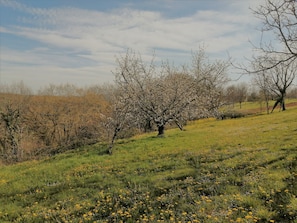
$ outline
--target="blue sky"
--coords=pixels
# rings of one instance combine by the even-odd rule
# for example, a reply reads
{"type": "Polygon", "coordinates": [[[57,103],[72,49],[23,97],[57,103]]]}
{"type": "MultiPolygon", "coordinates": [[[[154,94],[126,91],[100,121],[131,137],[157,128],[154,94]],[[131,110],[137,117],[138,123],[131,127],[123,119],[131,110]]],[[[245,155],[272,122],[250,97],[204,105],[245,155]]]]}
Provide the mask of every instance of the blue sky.
{"type": "MultiPolygon", "coordinates": [[[[157,61],[168,60],[177,65],[191,62],[191,52],[197,50],[203,45],[210,58],[219,59],[227,59],[229,54],[234,60],[240,60],[251,55],[252,47],[249,41],[258,43],[261,33],[256,30],[259,26],[259,21],[255,19],[250,9],[256,7],[260,4],[261,0],[126,0],[37,0],[0,0],[0,77],[1,84],[10,84],[22,81],[31,88],[35,90],[51,84],[63,84],[68,83],[80,86],[87,86],[97,84],[111,83],[114,79],[112,72],[115,68],[115,57],[125,53],[128,48],[140,53],[145,60],[149,60],[155,53],[157,61]]],[[[234,78],[236,74],[232,74],[234,78]]]]}

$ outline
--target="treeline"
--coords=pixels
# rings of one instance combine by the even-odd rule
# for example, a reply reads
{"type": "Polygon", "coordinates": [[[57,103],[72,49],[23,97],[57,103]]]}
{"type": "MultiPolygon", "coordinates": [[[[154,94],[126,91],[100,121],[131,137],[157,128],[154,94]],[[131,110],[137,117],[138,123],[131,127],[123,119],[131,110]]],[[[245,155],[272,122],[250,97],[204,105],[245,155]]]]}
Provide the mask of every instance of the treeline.
{"type": "Polygon", "coordinates": [[[76,147],[80,145],[94,143],[102,140],[106,140],[106,132],[104,129],[104,120],[109,109],[109,104],[102,95],[90,92],[85,92],[80,95],[70,95],[66,96],[62,95],[29,95],[6,93],[0,93],[0,100],[1,121],[0,126],[0,151],[1,159],[6,162],[14,162],[34,158],[43,155],[48,155],[76,147]]]}
{"type": "MultiPolygon", "coordinates": [[[[99,142],[107,142],[111,140],[114,133],[111,122],[112,107],[110,101],[109,88],[96,86],[84,89],[69,84],[63,85],[51,85],[39,91],[37,95],[32,95],[31,90],[22,84],[2,87],[0,95],[0,155],[2,162],[13,162],[36,158],[41,156],[54,154],[83,145],[99,142]]],[[[225,105],[229,105],[230,110],[235,103],[240,103],[246,101],[261,101],[261,91],[249,91],[246,84],[239,84],[226,87],[222,96],[225,105]]],[[[156,130],[147,123],[143,123],[138,129],[134,128],[120,133],[118,137],[127,137],[131,136],[137,132],[156,130]]],[[[292,98],[297,98],[297,89],[292,89],[287,95],[292,98]]]]}
{"type": "MultiPolygon", "coordinates": [[[[159,136],[163,136],[165,126],[177,126],[182,130],[187,121],[210,117],[222,118],[227,116],[222,113],[222,106],[232,109],[235,103],[241,103],[247,101],[260,101],[267,100],[267,92],[263,95],[263,89],[259,88],[250,89],[246,83],[230,85],[227,75],[229,63],[225,61],[210,61],[202,50],[193,55],[192,66],[175,67],[165,62],[158,68],[153,60],[149,63],[143,62],[142,57],[129,50],[126,55],[117,59],[117,68],[114,73],[115,77],[115,84],[108,86],[95,86],[83,88],[68,84],[56,85],[50,85],[33,94],[30,88],[26,87],[22,82],[8,86],[1,86],[0,91],[0,159],[2,163],[17,162],[54,154],[80,146],[100,142],[110,143],[106,151],[112,153],[113,142],[118,138],[129,137],[137,133],[151,131],[158,131],[159,136]]],[[[297,98],[297,88],[291,87],[286,93],[286,97],[297,98]]],[[[272,99],[278,95],[271,92],[268,99],[272,99]]]]}

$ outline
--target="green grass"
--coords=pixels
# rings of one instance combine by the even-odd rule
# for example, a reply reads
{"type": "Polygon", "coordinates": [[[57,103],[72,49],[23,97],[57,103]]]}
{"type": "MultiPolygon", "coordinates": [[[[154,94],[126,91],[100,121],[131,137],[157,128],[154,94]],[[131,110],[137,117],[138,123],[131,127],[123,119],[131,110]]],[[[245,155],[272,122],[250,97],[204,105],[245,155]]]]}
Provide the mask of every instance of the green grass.
{"type": "Polygon", "coordinates": [[[155,133],[138,136],[131,139],[119,141],[115,146],[113,156],[105,155],[102,151],[106,150],[106,145],[102,144],[80,148],[39,161],[26,162],[9,166],[1,166],[0,175],[0,222],[142,222],[297,222],[297,111],[296,107],[283,112],[219,121],[212,119],[197,121],[186,126],[186,131],[180,131],[176,129],[168,130],[164,138],[155,137],[155,133]]]}
{"type": "MultiPolygon", "coordinates": [[[[235,103],[233,107],[231,104],[228,108],[233,110],[239,112],[246,114],[262,113],[265,114],[266,112],[266,105],[265,101],[260,101],[262,102],[242,102],[241,106],[241,108],[239,103],[235,103]]],[[[292,105],[296,106],[297,100],[297,99],[294,99],[290,98],[285,100],[286,107],[288,108],[292,105]]],[[[275,103],[275,101],[271,100],[268,102],[270,108],[269,111],[271,111],[275,103]]],[[[278,106],[274,112],[278,112],[279,110],[279,104],[278,106]]]]}

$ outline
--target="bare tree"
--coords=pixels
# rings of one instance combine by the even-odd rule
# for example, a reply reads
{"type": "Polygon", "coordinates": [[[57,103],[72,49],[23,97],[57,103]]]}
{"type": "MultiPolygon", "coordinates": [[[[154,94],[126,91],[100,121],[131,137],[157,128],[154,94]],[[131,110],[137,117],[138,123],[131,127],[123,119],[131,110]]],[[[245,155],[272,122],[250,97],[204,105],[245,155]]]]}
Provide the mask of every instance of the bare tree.
{"type": "Polygon", "coordinates": [[[135,52],[128,51],[126,55],[117,59],[118,67],[115,72],[116,78],[116,84],[123,94],[118,98],[121,100],[125,99],[130,106],[129,110],[133,115],[133,117],[154,123],[158,129],[158,136],[163,136],[164,134],[165,125],[170,122],[174,122],[178,124],[182,123],[183,113],[191,103],[198,97],[194,90],[195,84],[195,80],[193,76],[189,75],[185,69],[179,69],[164,62],[158,71],[153,58],[149,64],[147,64],[142,60],[141,56],[134,53],[135,52]]]}
{"type": "Polygon", "coordinates": [[[5,110],[0,112],[0,119],[3,124],[4,128],[4,135],[0,137],[0,142],[2,149],[2,156],[5,156],[5,160],[9,160],[12,159],[13,161],[17,161],[20,159],[22,150],[20,146],[21,136],[21,126],[20,122],[21,118],[20,109],[18,108],[13,108],[11,104],[9,103],[5,105],[5,110]]]}
{"type": "Polygon", "coordinates": [[[20,95],[25,95],[27,96],[32,95],[32,90],[26,85],[25,85],[23,81],[19,81],[21,82],[16,82],[9,85],[0,85],[0,93],[4,93],[20,95]]]}
{"type": "Polygon", "coordinates": [[[255,16],[261,20],[263,25],[261,30],[262,34],[261,42],[259,47],[255,47],[260,54],[260,56],[254,59],[260,61],[257,71],[270,69],[277,66],[282,65],[288,65],[296,60],[297,56],[297,49],[296,45],[297,39],[296,35],[297,33],[297,16],[296,7],[297,5],[296,0],[266,0],[264,4],[259,6],[257,9],[253,10],[255,16]],[[267,37],[271,37],[272,33],[275,39],[267,41],[267,37]],[[266,62],[267,60],[271,62],[268,65],[266,62]]]}
{"type": "MultiPolygon", "coordinates": [[[[261,40],[259,46],[254,46],[256,53],[251,61],[252,69],[243,69],[248,73],[256,74],[256,82],[264,94],[273,94],[276,100],[272,110],[273,111],[279,103],[282,110],[286,110],[285,103],[285,98],[287,89],[293,82],[295,78],[295,73],[294,66],[296,66],[297,52],[297,13],[296,8],[297,4],[296,0],[265,0],[265,2],[257,8],[253,10],[255,16],[262,21],[261,40]]],[[[266,104],[268,109],[267,99],[266,96],[266,104]]]]}
{"type": "Polygon", "coordinates": [[[235,85],[231,85],[227,87],[226,90],[226,94],[225,92],[226,98],[226,100],[230,106],[231,103],[233,108],[234,108],[236,101],[236,87],[235,85]]]}
{"type": "Polygon", "coordinates": [[[262,70],[257,72],[255,78],[255,83],[258,85],[265,96],[266,100],[267,108],[268,110],[268,102],[270,95],[275,99],[275,103],[271,111],[272,113],[279,103],[282,111],[286,110],[285,101],[286,94],[288,89],[292,84],[296,76],[296,61],[292,61],[291,63],[283,63],[276,66],[272,66],[271,60],[267,60],[265,64],[263,61],[258,60],[253,62],[253,67],[262,67],[263,63],[267,68],[271,65],[271,69],[262,70]]]}
{"type": "Polygon", "coordinates": [[[227,95],[229,102],[231,102],[233,105],[234,108],[234,103],[239,103],[240,107],[241,110],[242,106],[242,102],[244,102],[246,100],[248,92],[248,88],[246,84],[244,83],[240,83],[236,85],[232,85],[227,88],[227,95]]]}
{"type": "Polygon", "coordinates": [[[30,103],[32,91],[22,81],[11,85],[1,86],[0,93],[0,159],[2,159],[6,162],[16,162],[22,160],[24,151],[23,140],[27,135],[27,130],[25,122],[25,118],[28,110],[28,106],[30,103]]]}
{"type": "Polygon", "coordinates": [[[254,76],[253,81],[256,85],[257,86],[258,86],[260,90],[260,94],[264,97],[266,107],[266,111],[268,115],[269,113],[269,100],[271,99],[272,95],[271,88],[272,84],[271,82],[271,78],[267,71],[263,71],[259,72],[254,76]]]}
{"type": "Polygon", "coordinates": [[[107,152],[111,155],[113,151],[113,147],[115,142],[118,137],[120,132],[126,129],[135,127],[137,122],[137,116],[132,117],[133,113],[132,114],[133,109],[131,106],[129,95],[122,91],[124,89],[117,88],[114,86],[107,86],[109,87],[104,89],[105,93],[106,99],[109,103],[109,105],[106,113],[105,113],[101,123],[106,131],[108,140],[110,141],[107,152]]]}
{"type": "Polygon", "coordinates": [[[10,162],[20,161],[23,157],[23,145],[22,147],[23,136],[26,130],[25,119],[28,108],[30,97],[25,95],[12,94],[9,98],[13,100],[0,100],[0,150],[0,155],[3,160],[10,162]]]}
{"type": "Polygon", "coordinates": [[[72,84],[67,83],[65,84],[61,84],[57,85],[51,84],[40,89],[39,88],[38,95],[49,96],[80,96],[84,94],[85,93],[83,89],[76,86],[72,84]]]}
{"type": "Polygon", "coordinates": [[[191,72],[194,77],[195,81],[195,85],[197,97],[193,104],[192,102],[191,109],[192,113],[194,113],[195,118],[214,117],[212,116],[219,117],[220,115],[219,108],[226,103],[224,96],[224,90],[225,86],[229,80],[227,76],[227,71],[230,65],[229,61],[215,60],[217,61],[210,61],[203,48],[200,48],[197,52],[192,53],[192,61],[191,72]]]}
{"type": "Polygon", "coordinates": [[[280,104],[282,112],[286,110],[285,103],[285,99],[288,87],[289,88],[290,87],[294,80],[296,76],[296,72],[295,67],[296,69],[296,64],[295,62],[289,64],[285,66],[278,66],[271,69],[271,85],[272,83],[271,89],[272,93],[276,96],[276,101],[273,107],[271,113],[275,109],[278,104],[280,104]]]}

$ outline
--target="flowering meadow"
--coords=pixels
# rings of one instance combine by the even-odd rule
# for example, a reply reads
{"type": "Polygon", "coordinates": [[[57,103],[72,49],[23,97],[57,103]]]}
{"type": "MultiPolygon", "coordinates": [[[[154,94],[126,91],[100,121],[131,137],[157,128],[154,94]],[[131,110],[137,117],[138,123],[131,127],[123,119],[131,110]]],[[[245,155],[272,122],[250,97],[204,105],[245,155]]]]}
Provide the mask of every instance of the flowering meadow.
{"type": "Polygon", "coordinates": [[[120,141],[115,145],[113,155],[105,155],[106,145],[98,144],[79,148],[41,160],[25,162],[8,166],[1,165],[0,176],[0,222],[120,222],[264,222],[297,223],[297,108],[293,107],[284,112],[276,112],[272,114],[252,116],[238,119],[220,120],[211,119],[196,121],[187,125],[185,132],[174,129],[168,130],[164,138],[155,137],[155,132],[120,141]]]}

